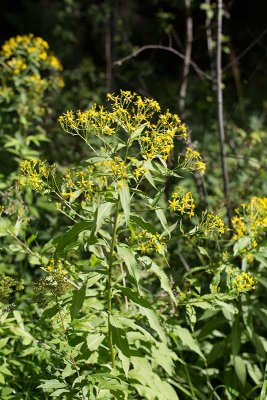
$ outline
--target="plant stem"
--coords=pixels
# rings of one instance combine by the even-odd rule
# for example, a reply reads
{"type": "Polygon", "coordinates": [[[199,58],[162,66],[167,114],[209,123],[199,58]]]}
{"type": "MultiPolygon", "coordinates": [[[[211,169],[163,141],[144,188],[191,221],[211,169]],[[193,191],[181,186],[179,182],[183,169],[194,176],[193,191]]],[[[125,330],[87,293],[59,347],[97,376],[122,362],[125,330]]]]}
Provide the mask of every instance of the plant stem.
{"type": "Polygon", "coordinates": [[[119,199],[118,199],[115,210],[113,228],[112,238],[110,251],[109,262],[108,277],[107,284],[107,288],[108,310],[108,339],[111,356],[112,368],[115,368],[115,356],[113,344],[113,339],[111,323],[112,303],[112,268],[114,252],[116,240],[116,236],[118,217],[119,199]]]}

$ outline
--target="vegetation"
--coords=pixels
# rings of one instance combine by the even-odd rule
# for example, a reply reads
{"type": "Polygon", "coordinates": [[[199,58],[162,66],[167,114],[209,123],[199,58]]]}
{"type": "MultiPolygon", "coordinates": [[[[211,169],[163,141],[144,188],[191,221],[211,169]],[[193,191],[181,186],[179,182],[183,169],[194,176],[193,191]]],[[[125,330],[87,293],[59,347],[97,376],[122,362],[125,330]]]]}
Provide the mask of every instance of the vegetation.
{"type": "MultiPolygon", "coordinates": [[[[230,35],[223,36],[224,28],[230,26],[232,6],[219,0],[213,3],[188,0],[171,3],[150,0],[142,6],[133,1],[125,4],[115,1],[92,2],[67,0],[22,3],[23,17],[42,11],[42,30],[36,22],[25,29],[24,22],[11,13],[17,33],[3,41],[0,53],[0,129],[1,155],[0,166],[0,399],[51,399],[49,398],[94,400],[119,399],[176,400],[267,399],[266,359],[267,343],[266,327],[267,247],[266,243],[267,207],[265,160],[264,99],[257,98],[257,109],[251,106],[254,96],[247,86],[245,95],[230,35]],[[207,57],[198,64],[192,59],[198,55],[194,45],[193,22],[203,20],[195,30],[207,48],[207,57]],[[179,56],[181,79],[179,86],[169,56],[179,56]],[[137,48],[140,38],[134,22],[147,20],[141,29],[145,41],[137,48]],[[174,27],[179,18],[185,31],[184,46],[180,46],[180,31],[174,27]],[[103,59],[94,41],[100,35],[103,39],[103,59]],[[86,50],[88,26],[90,22],[90,55],[86,50]],[[146,51],[152,51],[153,59],[143,58],[146,51]],[[52,33],[46,25],[52,22],[55,26],[52,33]],[[151,32],[156,20],[158,25],[152,36],[151,32]],[[228,72],[230,55],[232,75],[228,72]],[[146,9],[152,12],[150,19],[146,15],[146,9]]],[[[264,30],[250,46],[255,46],[264,36],[264,30]]]]}

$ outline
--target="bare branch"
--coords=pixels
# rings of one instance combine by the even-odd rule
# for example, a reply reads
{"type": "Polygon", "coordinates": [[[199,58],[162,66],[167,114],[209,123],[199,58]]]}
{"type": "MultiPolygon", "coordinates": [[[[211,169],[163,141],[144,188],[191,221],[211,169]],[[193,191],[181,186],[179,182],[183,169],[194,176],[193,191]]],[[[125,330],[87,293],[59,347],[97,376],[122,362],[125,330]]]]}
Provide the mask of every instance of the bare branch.
{"type": "MultiPolygon", "coordinates": [[[[182,53],[175,49],[174,48],[162,45],[146,45],[136,50],[132,53],[131,54],[116,61],[112,64],[120,66],[125,62],[137,56],[141,53],[146,50],[156,49],[157,50],[162,50],[170,52],[182,59],[185,60],[186,57],[182,53]]],[[[205,73],[196,63],[191,60],[190,59],[190,64],[200,78],[205,78],[209,80],[212,80],[211,76],[205,73]]]]}

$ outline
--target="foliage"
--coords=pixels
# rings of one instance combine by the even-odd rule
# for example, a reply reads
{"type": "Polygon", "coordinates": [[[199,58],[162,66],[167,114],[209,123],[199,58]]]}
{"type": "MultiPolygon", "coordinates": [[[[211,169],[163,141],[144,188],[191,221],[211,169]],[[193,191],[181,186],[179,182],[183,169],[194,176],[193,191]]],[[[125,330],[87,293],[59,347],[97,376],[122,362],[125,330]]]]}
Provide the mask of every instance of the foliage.
{"type": "MultiPolygon", "coordinates": [[[[241,199],[238,190],[232,196],[238,206],[232,221],[235,231],[231,233],[220,216],[209,208],[202,210],[191,178],[196,171],[202,179],[205,172],[208,204],[219,206],[221,195],[218,186],[220,174],[217,162],[212,119],[203,158],[188,139],[187,128],[176,114],[162,110],[157,101],[122,89],[119,94],[108,94],[105,105],[90,104],[93,97],[100,103],[104,89],[101,85],[86,99],[77,99],[83,106],[83,110],[62,112],[58,120],[64,133],[46,123],[58,106],[54,96],[63,85],[61,64],[50,50],[46,40],[30,35],[13,37],[3,45],[0,57],[1,90],[1,138],[4,148],[0,217],[1,254],[0,265],[0,398],[5,399],[29,398],[94,399],[140,399],[157,400],[186,399],[202,400],[219,399],[264,399],[266,395],[266,309],[264,299],[266,287],[266,198],[249,188],[250,199],[241,199]],[[49,162],[39,159],[43,152],[49,162]]],[[[246,174],[239,173],[232,184],[245,188],[264,161],[264,154],[260,157],[260,141],[264,136],[264,127],[255,120],[246,130],[231,126],[237,135],[228,146],[229,151],[246,140],[249,146],[241,148],[238,164],[233,158],[232,171],[243,171],[246,156],[257,160],[246,174]]],[[[61,11],[61,21],[75,9],[74,20],[81,18],[82,12],[94,19],[94,34],[109,24],[113,12],[108,2],[95,6],[89,9],[69,0],[68,6],[61,11]]],[[[174,14],[161,11],[156,14],[163,32],[170,37],[175,34],[174,14]]],[[[60,100],[67,110],[77,87],[68,89],[60,100]]],[[[116,42],[120,53],[130,49],[131,42],[123,43],[116,42]]],[[[83,62],[91,67],[91,80],[97,83],[94,64],[83,62]]],[[[76,67],[80,85],[84,86],[83,70],[76,67]]],[[[258,187],[264,187],[262,176],[257,174],[258,187]]],[[[65,32],[64,40],[68,42],[76,39],[65,32]]],[[[131,26],[124,30],[130,38],[131,26]]],[[[71,80],[71,70],[64,75],[71,80]]]]}

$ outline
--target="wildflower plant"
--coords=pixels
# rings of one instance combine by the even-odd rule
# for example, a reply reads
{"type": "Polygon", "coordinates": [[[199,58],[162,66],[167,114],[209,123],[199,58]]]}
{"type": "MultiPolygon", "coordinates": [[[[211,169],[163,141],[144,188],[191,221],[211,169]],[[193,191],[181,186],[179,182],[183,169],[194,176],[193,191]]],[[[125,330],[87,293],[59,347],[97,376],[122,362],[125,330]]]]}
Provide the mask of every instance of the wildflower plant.
{"type": "MultiPolygon", "coordinates": [[[[200,155],[194,156],[193,168],[185,149],[186,128],[177,115],[161,111],[159,104],[154,100],[144,98],[127,91],[123,91],[117,96],[110,94],[107,98],[109,104],[105,107],[94,105],[86,111],[69,111],[59,117],[59,123],[66,132],[83,140],[90,154],[89,158],[60,174],[54,165],[49,167],[44,161],[29,160],[21,163],[20,185],[50,197],[55,203],[58,210],[71,220],[70,228],[63,234],[52,241],[42,252],[43,269],[47,275],[36,284],[36,296],[48,307],[43,315],[52,317],[52,325],[59,318],[64,334],[65,348],[53,344],[61,354],[65,364],[64,371],[52,381],[46,380],[39,386],[53,395],[68,399],[71,391],[71,398],[110,399],[132,399],[140,396],[149,399],[170,400],[178,398],[174,389],[165,378],[173,374],[177,355],[169,348],[170,344],[163,321],[157,313],[146,286],[152,273],[166,293],[174,308],[185,305],[193,310],[194,304],[203,301],[202,294],[192,296],[182,292],[177,285],[178,297],[174,293],[168,271],[168,245],[186,235],[179,227],[185,215],[194,225],[195,204],[192,194],[178,187],[169,199],[164,198],[164,189],[168,175],[180,180],[179,169],[199,168],[200,155]],[[176,139],[185,155],[185,160],[179,159],[173,169],[169,169],[166,162],[174,147],[176,139]]],[[[193,228],[195,235],[223,234],[226,229],[221,218],[211,213],[205,212],[200,219],[200,225],[193,228]]],[[[206,304],[210,303],[211,309],[221,294],[211,292],[204,295],[206,304]]]]}
{"type": "Polygon", "coordinates": [[[0,138],[8,150],[17,156],[19,160],[32,157],[38,154],[36,147],[43,141],[47,140],[46,136],[41,124],[48,110],[48,100],[51,94],[64,86],[64,82],[61,76],[62,67],[59,60],[55,56],[50,49],[48,43],[42,38],[30,34],[26,35],[13,37],[5,42],[0,50],[0,72],[1,82],[0,86],[1,124],[0,138]]]}

